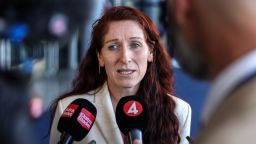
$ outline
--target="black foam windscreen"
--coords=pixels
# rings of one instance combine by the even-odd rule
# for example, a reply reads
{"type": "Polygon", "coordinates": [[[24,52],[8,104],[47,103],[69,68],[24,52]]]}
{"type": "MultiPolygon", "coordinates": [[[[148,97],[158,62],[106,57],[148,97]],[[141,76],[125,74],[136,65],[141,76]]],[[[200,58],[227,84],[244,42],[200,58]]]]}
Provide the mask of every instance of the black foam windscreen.
{"type": "Polygon", "coordinates": [[[80,141],[87,135],[91,128],[94,123],[97,113],[97,111],[95,107],[92,103],[85,99],[80,99],[82,98],[78,99],[77,99],[70,103],[64,111],[59,120],[59,122],[57,128],[61,133],[65,132],[71,135],[74,141],[80,141]]]}
{"type": "Polygon", "coordinates": [[[119,128],[123,134],[127,135],[128,132],[134,129],[138,129],[142,131],[143,132],[147,126],[148,122],[148,109],[145,103],[141,97],[133,95],[134,96],[126,96],[121,98],[118,103],[116,109],[116,120],[119,127],[119,128]]]}

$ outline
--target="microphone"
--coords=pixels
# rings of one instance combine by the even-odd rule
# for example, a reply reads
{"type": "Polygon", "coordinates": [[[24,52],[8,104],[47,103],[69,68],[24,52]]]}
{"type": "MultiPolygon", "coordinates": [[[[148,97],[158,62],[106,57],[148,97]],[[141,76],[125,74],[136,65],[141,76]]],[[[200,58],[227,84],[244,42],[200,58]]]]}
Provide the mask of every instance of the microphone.
{"type": "Polygon", "coordinates": [[[193,144],[193,140],[188,136],[186,136],[186,138],[189,143],[189,144],[193,144]]]}
{"type": "Polygon", "coordinates": [[[123,134],[127,135],[129,140],[129,144],[133,144],[131,143],[135,140],[141,141],[139,142],[142,143],[142,132],[146,129],[148,122],[148,110],[146,105],[142,98],[138,96],[132,95],[134,96],[126,96],[121,98],[117,105],[116,110],[116,120],[119,128],[123,134]]]}
{"type": "Polygon", "coordinates": [[[59,120],[57,128],[61,133],[60,142],[59,140],[58,144],[72,144],[74,140],[75,141],[80,141],[87,135],[91,128],[94,123],[97,113],[97,111],[94,105],[87,100],[83,99],[79,98],[81,99],[77,99],[70,103],[64,111],[59,120]]]}

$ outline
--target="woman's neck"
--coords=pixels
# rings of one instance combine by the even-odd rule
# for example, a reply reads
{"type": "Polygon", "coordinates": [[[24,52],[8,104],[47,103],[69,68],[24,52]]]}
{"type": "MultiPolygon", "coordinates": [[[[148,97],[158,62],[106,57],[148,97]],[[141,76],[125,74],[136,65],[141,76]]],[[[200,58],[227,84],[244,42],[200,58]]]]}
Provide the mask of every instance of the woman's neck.
{"type": "Polygon", "coordinates": [[[110,84],[109,83],[108,87],[110,95],[114,110],[116,109],[116,106],[120,99],[125,96],[134,95],[137,93],[138,89],[138,87],[137,86],[130,88],[128,88],[116,87],[110,84]]]}

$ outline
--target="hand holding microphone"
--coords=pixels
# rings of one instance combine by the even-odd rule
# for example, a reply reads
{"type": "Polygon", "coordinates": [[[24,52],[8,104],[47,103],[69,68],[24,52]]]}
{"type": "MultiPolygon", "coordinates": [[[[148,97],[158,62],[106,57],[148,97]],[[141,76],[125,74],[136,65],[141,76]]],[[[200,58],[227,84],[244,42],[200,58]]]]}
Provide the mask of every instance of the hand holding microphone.
{"type": "Polygon", "coordinates": [[[138,140],[134,140],[132,144],[142,144],[142,142],[138,140]]]}
{"type": "Polygon", "coordinates": [[[96,117],[97,111],[94,105],[87,100],[85,99],[76,99],[67,106],[60,118],[57,129],[62,133],[61,136],[60,140],[57,144],[72,144],[74,140],[75,141],[81,141],[88,133],[92,127],[94,123],[96,117]]]}
{"type": "Polygon", "coordinates": [[[129,137],[128,138],[129,144],[142,144],[142,132],[146,129],[148,121],[148,110],[146,105],[144,101],[138,96],[125,96],[127,97],[122,97],[118,103],[116,109],[116,120],[120,130],[124,134],[129,137]]]}

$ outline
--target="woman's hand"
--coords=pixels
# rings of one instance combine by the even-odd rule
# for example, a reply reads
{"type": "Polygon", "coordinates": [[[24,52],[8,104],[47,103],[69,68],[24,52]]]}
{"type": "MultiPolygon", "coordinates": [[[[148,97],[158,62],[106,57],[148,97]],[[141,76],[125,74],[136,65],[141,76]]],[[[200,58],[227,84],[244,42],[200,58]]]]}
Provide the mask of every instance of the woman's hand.
{"type": "Polygon", "coordinates": [[[131,144],[142,144],[142,141],[136,139],[132,141],[134,142],[131,144]]]}

